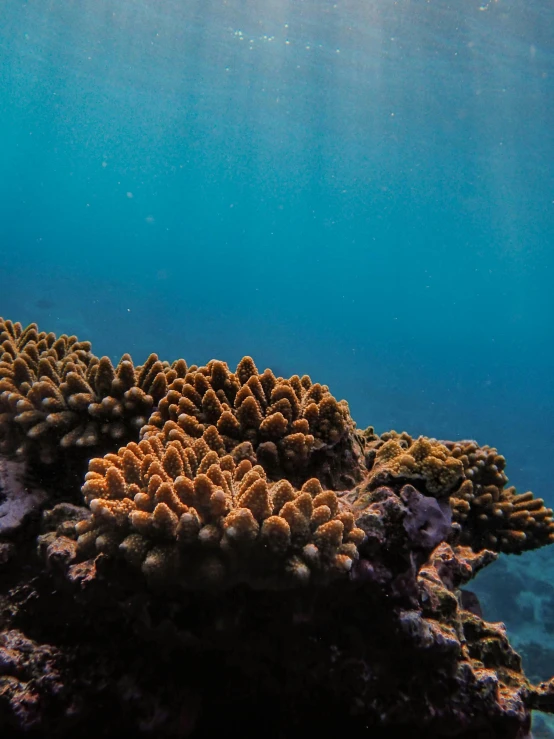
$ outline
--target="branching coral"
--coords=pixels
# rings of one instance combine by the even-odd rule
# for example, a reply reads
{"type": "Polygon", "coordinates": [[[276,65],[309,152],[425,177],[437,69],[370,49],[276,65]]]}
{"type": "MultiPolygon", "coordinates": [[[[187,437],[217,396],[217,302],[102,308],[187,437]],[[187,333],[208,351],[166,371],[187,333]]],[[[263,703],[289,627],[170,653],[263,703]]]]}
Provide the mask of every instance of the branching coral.
{"type": "Polygon", "coordinates": [[[233,374],[224,362],[215,360],[173,381],[142,433],[146,439],[163,431],[164,438],[200,437],[209,425],[216,426],[227,452],[246,442],[251,445],[258,461],[272,480],[284,477],[298,485],[310,477],[318,477],[323,484],[339,489],[349,486],[359,474],[358,447],[347,403],[335,400],[326,385],[314,384],[307,375],[300,377],[296,375],[288,379],[277,378],[268,368],[260,375],[251,357],[244,357],[233,374]]]}
{"type": "Polygon", "coordinates": [[[241,581],[264,586],[293,584],[314,579],[325,580],[348,572],[357,556],[357,545],[364,537],[364,532],[355,527],[352,514],[340,510],[337,494],[324,490],[316,478],[308,479],[298,491],[286,479],[270,482],[263,467],[243,456],[245,446],[237,445],[231,454],[226,454],[221,437],[214,426],[209,426],[200,438],[186,446],[180,438],[164,441],[156,434],[120,449],[118,453],[91,460],[82,492],[93,513],[92,520],[77,524],[79,550],[86,556],[95,550],[114,554],[119,550],[130,564],[140,566],[145,574],[154,580],[178,577],[184,585],[229,586],[241,581]]]}
{"type": "Polygon", "coordinates": [[[113,449],[133,438],[138,439],[139,430],[146,422],[155,404],[164,396],[168,384],[188,371],[182,359],[171,366],[152,353],[143,366],[134,367],[130,355],[124,354],[115,368],[108,357],[99,358],[92,354],[90,342],[78,342],[77,337],[40,332],[34,323],[24,329],[20,324],[0,319],[0,453],[32,459],[38,458],[45,463],[53,462],[62,450],[78,448],[106,450],[113,449]]]}
{"type": "Polygon", "coordinates": [[[506,460],[496,449],[488,446],[481,447],[474,441],[444,442],[453,457],[461,461],[464,468],[464,481],[450,497],[454,520],[459,526],[461,543],[470,545],[475,549],[490,548],[498,551],[518,553],[554,542],[554,525],[552,509],[545,507],[543,499],[534,497],[531,491],[518,495],[514,486],[505,487],[508,480],[504,472],[506,460]]]}

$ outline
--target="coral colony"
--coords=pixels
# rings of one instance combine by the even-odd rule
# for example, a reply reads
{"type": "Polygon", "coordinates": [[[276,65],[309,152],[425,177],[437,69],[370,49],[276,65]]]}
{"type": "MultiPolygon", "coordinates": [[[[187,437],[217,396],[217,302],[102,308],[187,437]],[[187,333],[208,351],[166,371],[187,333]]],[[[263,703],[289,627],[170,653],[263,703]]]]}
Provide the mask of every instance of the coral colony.
{"type": "Polygon", "coordinates": [[[151,737],[210,736],[222,726],[248,736],[290,737],[357,730],[363,736],[515,738],[529,737],[532,709],[554,713],[554,681],[533,685],[527,679],[502,625],[484,622],[474,596],[459,589],[499,556],[538,548],[554,542],[553,512],[541,500],[506,485],[505,460],[495,449],[469,440],[454,442],[357,429],[346,404],[307,376],[277,377],[269,370],[259,373],[251,357],[243,358],[235,371],[216,359],[203,366],[164,362],[152,355],[139,367],[125,354],[117,366],[92,354],[90,343],[0,319],[0,514],[0,565],[3,578],[0,596],[0,719],[15,735],[48,736],[115,736],[127,729],[151,737]]]}

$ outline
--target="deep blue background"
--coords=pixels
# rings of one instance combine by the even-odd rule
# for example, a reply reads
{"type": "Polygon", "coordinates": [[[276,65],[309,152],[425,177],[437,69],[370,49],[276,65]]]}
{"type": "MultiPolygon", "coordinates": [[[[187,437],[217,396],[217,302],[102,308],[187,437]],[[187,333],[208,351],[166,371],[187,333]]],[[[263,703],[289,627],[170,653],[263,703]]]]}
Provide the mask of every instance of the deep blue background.
{"type": "Polygon", "coordinates": [[[201,364],[216,355],[234,365],[244,353],[281,374],[307,373],[347,399],[360,426],[392,427],[443,438],[468,437],[497,446],[508,458],[511,481],[554,502],[550,479],[554,418],[554,257],[552,247],[554,228],[554,11],[551,2],[422,2],[291,0],[142,0],[2,0],[0,31],[0,315],[93,340],[93,351],[116,358],[126,350],[139,362],[151,351],[201,364]]]}

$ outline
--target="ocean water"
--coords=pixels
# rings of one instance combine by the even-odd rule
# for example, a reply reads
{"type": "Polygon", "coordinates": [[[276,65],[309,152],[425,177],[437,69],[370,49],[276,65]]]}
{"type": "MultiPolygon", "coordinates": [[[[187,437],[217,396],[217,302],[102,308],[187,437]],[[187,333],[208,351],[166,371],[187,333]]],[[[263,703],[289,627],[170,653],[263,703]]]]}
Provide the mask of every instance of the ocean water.
{"type": "MultiPolygon", "coordinates": [[[[510,481],[554,503],[551,468],[554,416],[554,9],[551,2],[411,0],[141,0],[2,0],[0,11],[0,315],[93,341],[93,352],[117,358],[127,350],[138,363],[154,350],[164,359],[203,363],[216,356],[234,366],[245,353],[281,374],[306,373],[348,401],[357,424],[444,438],[473,438],[498,447],[507,458],[510,481]]],[[[540,571],[554,570],[550,552],[541,555],[540,571]]],[[[516,564],[539,568],[536,557],[525,555],[516,564]]]]}

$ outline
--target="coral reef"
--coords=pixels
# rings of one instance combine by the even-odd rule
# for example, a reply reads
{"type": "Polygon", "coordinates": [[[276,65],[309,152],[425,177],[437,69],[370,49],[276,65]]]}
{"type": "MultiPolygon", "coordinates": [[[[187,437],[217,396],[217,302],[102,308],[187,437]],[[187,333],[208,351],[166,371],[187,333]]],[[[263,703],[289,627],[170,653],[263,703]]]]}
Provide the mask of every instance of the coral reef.
{"type": "Polygon", "coordinates": [[[317,477],[326,486],[341,489],[351,486],[359,472],[359,446],[347,403],[335,400],[327,386],[312,382],[308,376],[294,376],[288,379],[278,378],[268,368],[260,375],[251,357],[244,357],[232,374],[226,363],[214,360],[204,367],[200,367],[173,381],[141,434],[143,439],[162,432],[166,439],[181,438],[186,443],[188,438],[199,438],[209,426],[216,426],[227,452],[246,444],[252,447],[257,459],[271,479],[287,478],[296,485],[312,477],[317,477]]]}
{"type": "MultiPolygon", "coordinates": [[[[460,588],[497,558],[494,552],[449,545],[443,538],[450,530],[450,521],[436,500],[405,484],[399,494],[387,487],[377,488],[372,502],[358,514],[357,522],[367,534],[358,545],[359,556],[347,576],[324,583],[311,582],[279,590],[242,587],[214,591],[206,582],[197,581],[194,593],[184,597],[173,587],[160,602],[160,595],[149,597],[121,560],[101,551],[92,562],[78,563],[78,546],[71,529],[71,518],[86,520],[86,513],[64,508],[50,514],[40,545],[61,592],[64,584],[94,634],[105,618],[112,624],[129,622],[131,606],[143,644],[154,643],[160,654],[170,652],[178,667],[185,696],[193,683],[200,694],[196,720],[209,736],[216,728],[212,716],[216,711],[227,716],[226,726],[238,729],[241,721],[231,707],[246,702],[259,708],[260,721],[278,694],[281,705],[273,736],[301,736],[308,726],[329,732],[334,716],[353,731],[371,727],[374,736],[455,737],[493,739],[518,739],[529,731],[532,709],[554,712],[554,681],[533,685],[524,677],[520,657],[510,647],[503,624],[489,624],[477,613],[465,607],[460,588]],[[196,654],[210,654],[210,676],[205,686],[196,654]]],[[[98,640],[107,638],[102,630],[98,640]]]]}
{"type": "Polygon", "coordinates": [[[21,324],[0,318],[0,453],[49,464],[55,461],[63,450],[114,450],[131,439],[138,439],[139,430],[146,422],[154,406],[165,394],[168,384],[188,370],[182,359],[171,366],[166,362],[160,362],[155,354],[150,355],[144,365],[135,367],[129,355],[125,353],[115,368],[108,357],[99,358],[92,354],[90,342],[79,342],[76,337],[42,332],[33,323],[24,329],[21,324]]]}
{"type": "Polygon", "coordinates": [[[408,481],[424,492],[440,498],[448,496],[453,515],[453,539],[478,551],[485,548],[508,553],[517,553],[538,548],[554,542],[554,528],[553,511],[545,506],[543,499],[534,497],[530,491],[519,495],[513,486],[506,487],[508,479],[504,472],[506,460],[495,448],[479,445],[473,440],[455,442],[443,441],[421,437],[415,440],[407,433],[387,432],[378,436],[370,426],[361,436],[365,447],[366,478],[357,490],[357,495],[363,499],[364,495],[382,484],[400,485],[408,481]]]}
{"type": "Polygon", "coordinates": [[[115,369],[108,358],[94,357],[88,343],[0,320],[0,452],[19,461],[0,459],[0,722],[13,736],[86,737],[137,735],[159,739],[213,736],[221,732],[270,737],[348,734],[424,739],[524,739],[530,736],[532,710],[554,713],[554,678],[535,684],[528,679],[501,623],[487,623],[476,596],[463,588],[502,553],[517,553],[553,542],[552,512],[541,500],[508,487],[503,456],[472,441],[450,442],[389,432],[357,431],[346,404],[306,376],[276,377],[269,369],[260,374],[248,356],[232,371],[219,360],[188,368],[182,359],[170,365],[152,356],[137,369],[126,354],[115,369]],[[65,462],[53,490],[26,483],[23,462],[51,462],[62,454],[65,462]],[[76,458],[89,464],[84,480],[68,462],[76,458]]]}

